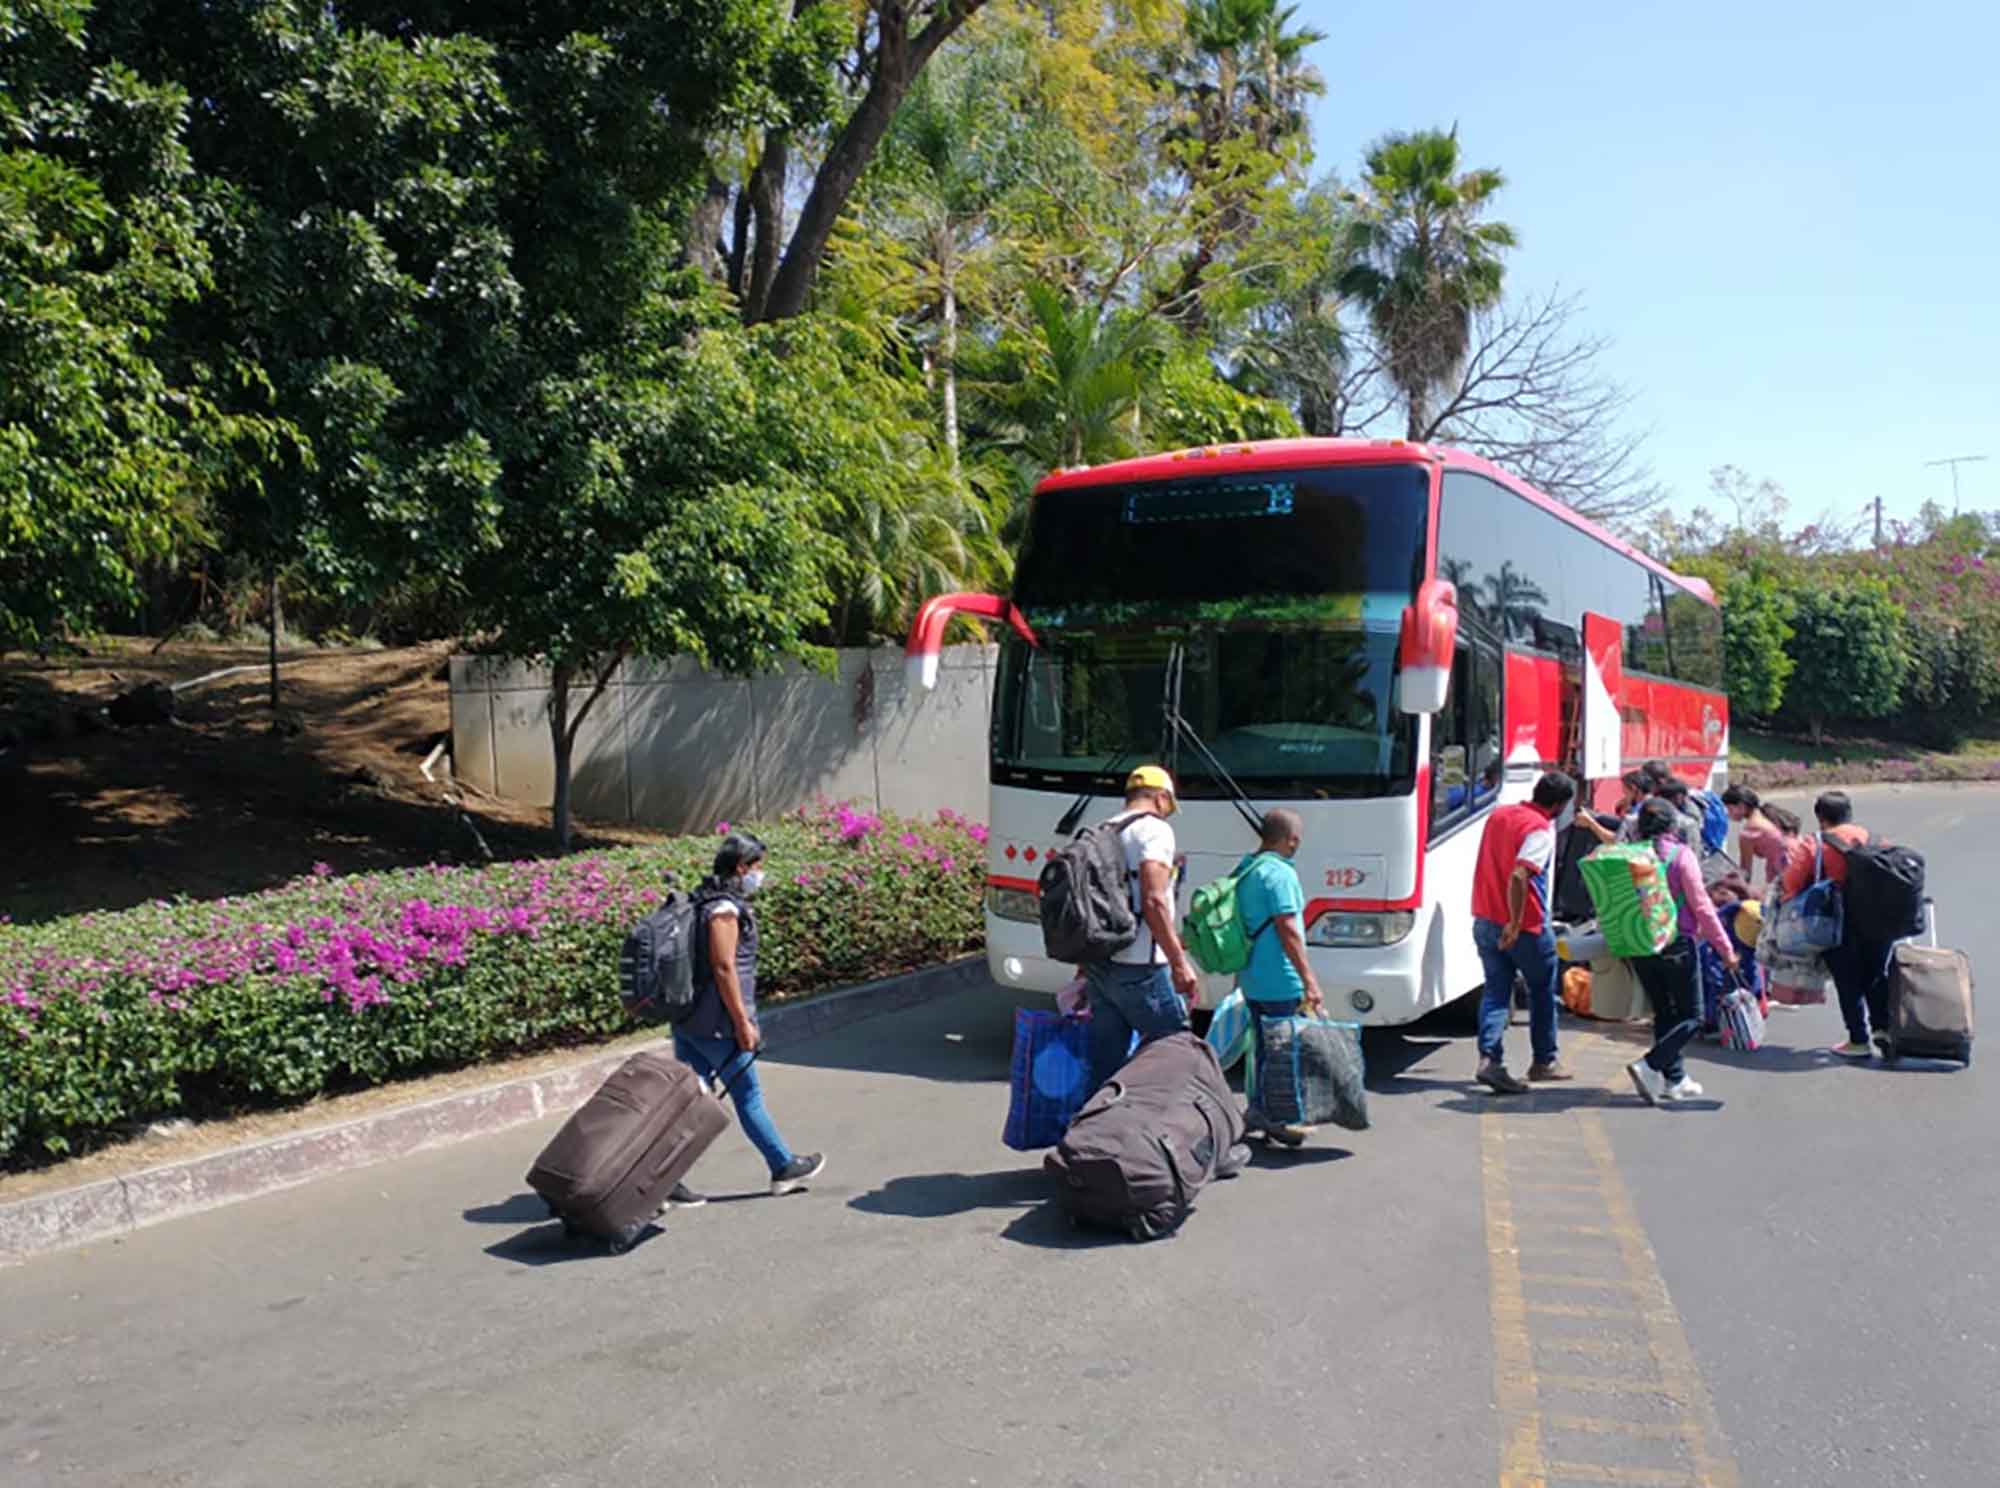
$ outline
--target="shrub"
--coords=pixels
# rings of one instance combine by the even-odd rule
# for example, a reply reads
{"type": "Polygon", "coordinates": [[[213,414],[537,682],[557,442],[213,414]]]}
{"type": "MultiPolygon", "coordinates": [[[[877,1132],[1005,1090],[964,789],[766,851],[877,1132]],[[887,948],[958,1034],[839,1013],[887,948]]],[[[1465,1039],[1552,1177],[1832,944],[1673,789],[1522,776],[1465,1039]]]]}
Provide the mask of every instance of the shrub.
{"type": "MultiPolygon", "coordinates": [[[[616,990],[616,956],[625,931],[661,900],[666,873],[691,886],[706,870],[717,839],[704,836],[562,860],[527,860],[478,869],[435,867],[334,878],[323,867],[281,888],[234,899],[166,902],[28,927],[0,926],[0,1165],[17,1166],[65,1154],[130,1122],[172,1114],[198,1116],[279,1103],[617,1032],[625,1021],[616,990]]],[[[759,998],[766,1001],[921,967],[979,946],[986,828],[949,812],[923,823],[822,804],[757,828],[771,849],[761,914],[759,998]]]]}

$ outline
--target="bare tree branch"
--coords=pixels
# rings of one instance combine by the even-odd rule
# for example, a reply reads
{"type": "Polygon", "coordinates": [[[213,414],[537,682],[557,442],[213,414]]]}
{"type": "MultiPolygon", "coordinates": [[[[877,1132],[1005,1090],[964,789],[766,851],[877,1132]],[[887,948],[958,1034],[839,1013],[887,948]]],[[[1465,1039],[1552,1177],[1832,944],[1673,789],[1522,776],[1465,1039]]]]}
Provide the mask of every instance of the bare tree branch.
{"type": "Polygon", "coordinates": [[[1665,495],[1643,455],[1645,432],[1624,424],[1634,395],[1602,373],[1601,359],[1611,342],[1573,328],[1582,306],[1579,297],[1556,290],[1539,297],[1503,303],[1475,317],[1472,345],[1457,378],[1442,391],[1421,435],[1425,440],[1455,444],[1494,461],[1587,516],[1606,523],[1631,523],[1658,505],[1665,495]]]}

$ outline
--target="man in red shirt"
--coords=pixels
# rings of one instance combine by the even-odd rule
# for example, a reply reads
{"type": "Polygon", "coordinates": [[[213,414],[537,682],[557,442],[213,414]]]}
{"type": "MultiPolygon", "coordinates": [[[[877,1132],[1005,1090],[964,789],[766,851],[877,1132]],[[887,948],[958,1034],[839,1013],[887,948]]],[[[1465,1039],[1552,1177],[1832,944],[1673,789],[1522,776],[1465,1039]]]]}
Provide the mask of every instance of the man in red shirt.
{"type": "Polygon", "coordinates": [[[1513,983],[1518,972],[1528,987],[1532,1060],[1529,1081],[1558,1081],[1573,1078],[1559,1061],[1557,1046],[1557,984],[1559,964],[1547,914],[1556,836],[1553,822],[1575,798],[1575,784],[1561,772],[1548,772],[1536,783],[1530,801],[1497,808],[1484,826],[1472,896],[1473,931],[1486,981],[1479,1017],[1479,1081],[1498,1093],[1521,1093],[1529,1087],[1508,1072],[1503,1059],[1503,1038],[1511,1016],[1513,983]]]}
{"type": "MultiPolygon", "coordinates": [[[[1879,1032],[1887,1020],[1887,975],[1892,946],[1858,938],[1851,920],[1845,922],[1841,943],[1825,953],[1825,965],[1834,981],[1848,1039],[1831,1051],[1846,1058],[1865,1059],[1871,1057],[1870,1024],[1879,1032]]],[[[1869,831],[1852,821],[1852,803],[1847,793],[1836,790],[1820,794],[1813,809],[1820,831],[1820,876],[1844,887],[1847,877],[1846,848],[1869,843],[1869,831]]],[[[1790,900],[1814,882],[1815,856],[1812,841],[1803,839],[1793,845],[1782,881],[1782,896],[1790,900]]]]}

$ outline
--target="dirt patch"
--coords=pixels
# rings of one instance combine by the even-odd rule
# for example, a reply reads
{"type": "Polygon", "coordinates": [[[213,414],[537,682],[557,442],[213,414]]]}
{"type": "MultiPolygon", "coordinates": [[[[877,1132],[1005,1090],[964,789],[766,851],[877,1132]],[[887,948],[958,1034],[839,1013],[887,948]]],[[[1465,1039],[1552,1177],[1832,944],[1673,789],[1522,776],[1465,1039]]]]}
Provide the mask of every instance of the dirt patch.
{"type": "MultiPolygon", "coordinates": [[[[92,909],[124,908],[160,896],[215,897],[278,885],[323,861],[339,872],[478,859],[471,836],[420,771],[427,753],[449,731],[448,642],[380,651],[311,651],[283,660],[277,729],[262,672],[237,674],[180,692],[174,722],[120,730],[101,717],[112,697],[145,681],[177,682],[264,660],[254,649],[179,643],[152,654],[150,640],[96,642],[87,658],[0,661],[0,812],[8,851],[0,867],[0,909],[24,923],[92,909]]],[[[534,856],[553,851],[546,810],[475,795],[467,802],[477,827],[498,858],[534,856]]],[[[576,841],[586,847],[658,840],[661,834],[641,828],[579,823],[576,841]]]]}
{"type": "Polygon", "coordinates": [[[160,1123],[146,1132],[66,1162],[26,1172],[0,1173],[0,1204],[81,1186],[274,1138],[349,1121],[378,1111],[415,1104],[547,1072],[600,1055],[661,1042],[658,1031],[640,1031],[600,1044],[551,1050],[306,1103],[290,1109],[198,1123],[180,1121],[160,1123]]]}

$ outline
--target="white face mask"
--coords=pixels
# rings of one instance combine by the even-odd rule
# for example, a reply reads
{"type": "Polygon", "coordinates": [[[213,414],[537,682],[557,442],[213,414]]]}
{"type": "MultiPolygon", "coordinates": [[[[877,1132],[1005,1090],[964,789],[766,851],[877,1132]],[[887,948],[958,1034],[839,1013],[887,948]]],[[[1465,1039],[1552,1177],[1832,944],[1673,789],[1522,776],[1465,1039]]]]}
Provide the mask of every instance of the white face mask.
{"type": "Polygon", "coordinates": [[[765,880],[765,871],[761,868],[755,868],[747,871],[742,875],[742,886],[746,894],[755,894],[760,890],[765,880]]]}

